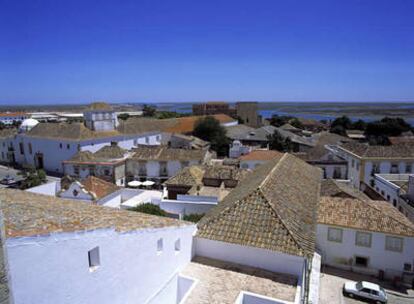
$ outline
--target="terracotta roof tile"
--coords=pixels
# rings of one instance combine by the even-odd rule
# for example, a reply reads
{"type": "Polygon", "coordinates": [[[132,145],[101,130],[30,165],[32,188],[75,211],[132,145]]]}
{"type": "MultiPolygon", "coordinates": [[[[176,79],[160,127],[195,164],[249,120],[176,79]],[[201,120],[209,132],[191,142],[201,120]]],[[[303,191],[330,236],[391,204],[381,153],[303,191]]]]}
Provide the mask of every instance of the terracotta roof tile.
{"type": "Polygon", "coordinates": [[[97,229],[112,228],[119,232],[124,232],[152,228],[175,227],[191,225],[190,223],[169,218],[150,215],[142,213],[99,206],[84,202],[64,199],[19,190],[5,189],[0,189],[0,207],[2,211],[5,227],[6,238],[20,237],[42,235],[53,233],[68,232],[80,232],[97,229]]]}
{"type": "Polygon", "coordinates": [[[363,200],[351,198],[327,197],[322,197],[320,203],[319,210],[318,223],[322,224],[339,226],[368,231],[385,233],[404,236],[414,236],[414,224],[409,221],[405,216],[389,203],[384,201],[379,201],[363,200]]]}
{"type": "Polygon", "coordinates": [[[318,203],[319,199],[321,173],[320,169],[316,168],[289,154],[283,155],[260,166],[231,192],[226,197],[219,205],[210,210],[207,214],[199,223],[198,236],[204,238],[237,244],[256,247],[302,256],[310,256],[314,253],[318,203]]]}
{"type": "Polygon", "coordinates": [[[92,176],[88,176],[85,180],[81,181],[81,183],[86,190],[91,193],[92,193],[95,198],[95,199],[99,199],[108,195],[120,189],[118,186],[110,182],[105,181],[99,178],[92,176]]]}
{"type": "Polygon", "coordinates": [[[239,157],[240,160],[248,161],[246,160],[263,160],[265,161],[270,160],[274,158],[279,157],[283,153],[273,150],[254,150],[248,154],[239,157]]]}
{"type": "Polygon", "coordinates": [[[341,148],[350,152],[356,155],[361,158],[414,158],[414,143],[403,143],[387,146],[381,146],[377,145],[371,146],[364,144],[354,142],[344,143],[346,144],[341,145],[341,148]]]}

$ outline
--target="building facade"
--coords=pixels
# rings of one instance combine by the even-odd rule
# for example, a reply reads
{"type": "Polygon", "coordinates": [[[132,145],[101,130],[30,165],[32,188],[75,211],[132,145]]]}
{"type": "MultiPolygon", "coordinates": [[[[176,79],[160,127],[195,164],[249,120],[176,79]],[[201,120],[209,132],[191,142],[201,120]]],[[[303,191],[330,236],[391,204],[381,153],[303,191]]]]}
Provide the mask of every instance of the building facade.
{"type": "Polygon", "coordinates": [[[320,202],[317,235],[317,247],[321,254],[323,263],[332,266],[383,277],[390,279],[410,277],[414,274],[414,226],[407,218],[391,205],[382,201],[361,200],[353,198],[323,197],[320,202]]]}
{"type": "Polygon", "coordinates": [[[1,196],[3,216],[2,224],[7,232],[3,244],[5,252],[3,258],[7,267],[7,272],[9,293],[12,303],[155,303],[176,303],[177,298],[183,297],[186,289],[181,286],[183,279],[179,273],[192,259],[192,236],[196,226],[185,222],[128,211],[117,210],[75,201],[59,199],[18,190],[1,190],[1,196]],[[35,231],[28,221],[22,222],[17,219],[22,216],[38,224],[35,231]]]}
{"type": "Polygon", "coordinates": [[[386,146],[371,146],[359,143],[352,142],[341,145],[334,145],[327,147],[331,152],[347,162],[348,172],[348,176],[353,186],[359,189],[365,189],[365,187],[374,188],[374,175],[379,173],[394,174],[405,173],[409,174],[414,172],[414,144],[408,143],[386,146]]]}

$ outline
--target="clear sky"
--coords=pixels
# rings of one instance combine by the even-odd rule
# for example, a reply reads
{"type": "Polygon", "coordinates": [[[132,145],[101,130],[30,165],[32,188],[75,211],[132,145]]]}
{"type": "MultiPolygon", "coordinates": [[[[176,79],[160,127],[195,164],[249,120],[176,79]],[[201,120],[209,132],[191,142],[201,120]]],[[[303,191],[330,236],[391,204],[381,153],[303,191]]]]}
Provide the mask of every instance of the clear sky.
{"type": "Polygon", "coordinates": [[[106,100],[112,102],[155,102],[208,100],[321,101],[414,101],[414,0],[308,0],[304,1],[288,0],[219,0],[192,1],[168,0],[102,0],[98,1],[80,0],[0,0],[0,104],[88,102],[94,100],[106,100]]]}

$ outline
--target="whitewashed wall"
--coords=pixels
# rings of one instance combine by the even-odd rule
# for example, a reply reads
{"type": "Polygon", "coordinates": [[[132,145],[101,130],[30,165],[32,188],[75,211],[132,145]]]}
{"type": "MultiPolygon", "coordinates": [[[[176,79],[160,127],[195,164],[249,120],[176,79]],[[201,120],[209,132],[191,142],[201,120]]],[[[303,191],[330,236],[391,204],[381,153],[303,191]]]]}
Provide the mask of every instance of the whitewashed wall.
{"type": "MultiPolygon", "coordinates": [[[[51,303],[70,304],[74,303],[127,304],[145,303],[155,297],[180,270],[191,261],[192,235],[196,226],[187,226],[180,228],[171,227],[160,229],[149,229],[123,233],[119,233],[111,229],[106,229],[77,233],[65,233],[53,234],[49,236],[8,239],[6,243],[11,280],[10,282],[15,303],[36,304],[47,304],[51,303]],[[100,266],[94,271],[90,271],[88,263],[88,251],[99,245],[100,255],[100,266]],[[163,238],[163,253],[157,253],[157,240],[163,238]],[[181,250],[177,253],[174,248],[174,244],[177,239],[181,239],[181,250]]],[[[176,303],[176,294],[170,303],[176,303]]]]}
{"type": "Polygon", "coordinates": [[[343,238],[342,243],[328,241],[327,235],[328,231],[328,225],[318,224],[317,229],[317,246],[322,254],[322,263],[334,266],[345,266],[339,261],[343,261],[355,258],[355,255],[361,256],[369,258],[369,265],[367,269],[359,267],[353,267],[355,271],[374,273],[378,274],[378,269],[385,270],[386,274],[391,271],[403,272],[404,263],[414,263],[414,238],[410,237],[404,237],[404,243],[402,252],[385,251],[385,234],[382,233],[372,232],[372,242],[370,248],[357,246],[355,244],[355,240],[356,230],[347,228],[343,228],[343,238]]]}
{"type": "Polygon", "coordinates": [[[77,150],[95,152],[105,146],[109,146],[113,141],[117,142],[120,147],[128,150],[133,148],[137,145],[159,145],[161,142],[161,133],[155,133],[154,132],[145,134],[99,138],[81,141],[76,141],[31,137],[21,134],[17,135],[13,143],[15,150],[16,163],[23,164],[35,165],[34,157],[36,152],[43,153],[44,169],[51,172],[63,173],[63,167],[62,162],[71,158],[79,151],[77,150]],[[19,143],[22,142],[24,146],[24,155],[20,153],[19,143]],[[32,146],[32,154],[30,154],[29,147],[30,142],[32,146]],[[60,144],[62,144],[62,148],[60,148],[60,144]]]}
{"type": "Polygon", "coordinates": [[[52,196],[56,196],[56,193],[60,191],[61,187],[60,186],[60,182],[55,181],[53,182],[47,183],[45,184],[27,189],[25,190],[29,192],[35,193],[52,196]]]}
{"type": "Polygon", "coordinates": [[[291,274],[300,278],[302,277],[304,262],[304,258],[286,254],[279,252],[263,249],[253,247],[245,246],[195,237],[194,240],[194,255],[199,256],[207,257],[224,261],[232,262],[259,268],[275,272],[291,274]]]}

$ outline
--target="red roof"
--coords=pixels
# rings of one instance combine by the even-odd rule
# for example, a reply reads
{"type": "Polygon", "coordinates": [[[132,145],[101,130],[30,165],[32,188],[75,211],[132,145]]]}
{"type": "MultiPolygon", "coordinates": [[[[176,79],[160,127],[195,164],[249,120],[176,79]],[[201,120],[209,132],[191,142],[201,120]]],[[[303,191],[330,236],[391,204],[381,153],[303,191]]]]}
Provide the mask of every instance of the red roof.
{"type": "Polygon", "coordinates": [[[253,150],[253,151],[246,155],[240,156],[239,159],[242,160],[262,160],[266,161],[271,160],[275,158],[280,157],[282,154],[284,154],[274,150],[253,150]]]}
{"type": "MultiPolygon", "coordinates": [[[[165,130],[166,132],[177,133],[189,133],[193,132],[196,122],[200,119],[207,116],[190,116],[186,117],[177,118],[176,123],[174,126],[170,127],[165,130]]],[[[227,123],[235,121],[234,119],[227,115],[223,114],[217,114],[213,115],[208,115],[213,117],[218,120],[221,124],[227,123]]]]}
{"type": "Polygon", "coordinates": [[[0,117],[14,117],[23,116],[27,116],[27,113],[23,112],[1,112],[0,115],[0,117]]]}
{"type": "Polygon", "coordinates": [[[97,199],[99,199],[108,195],[109,194],[114,192],[120,189],[120,187],[119,187],[114,184],[93,176],[90,176],[81,182],[84,187],[86,190],[95,194],[97,199]]]}

